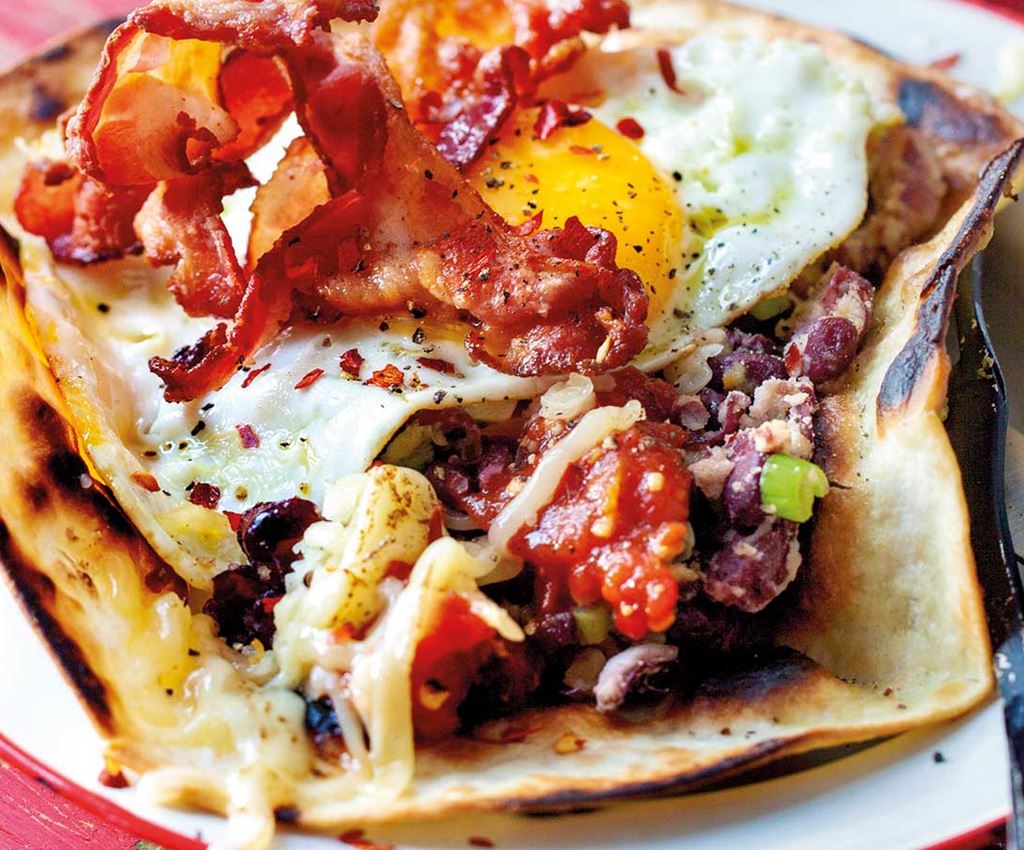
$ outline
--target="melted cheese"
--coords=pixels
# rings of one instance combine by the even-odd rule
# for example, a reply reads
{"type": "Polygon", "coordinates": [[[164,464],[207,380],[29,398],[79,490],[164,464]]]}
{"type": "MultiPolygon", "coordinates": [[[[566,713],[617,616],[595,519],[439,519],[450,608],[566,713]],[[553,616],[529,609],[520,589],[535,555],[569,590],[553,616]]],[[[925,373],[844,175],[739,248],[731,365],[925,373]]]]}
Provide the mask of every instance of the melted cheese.
{"type": "Polygon", "coordinates": [[[540,510],[551,501],[567,469],[611,434],[626,430],[645,416],[639,401],[632,400],[622,407],[601,407],[588,411],[571,431],[546,451],[522,488],[493,521],[488,532],[489,542],[500,552],[506,552],[509,541],[521,528],[535,524],[540,510]]]}

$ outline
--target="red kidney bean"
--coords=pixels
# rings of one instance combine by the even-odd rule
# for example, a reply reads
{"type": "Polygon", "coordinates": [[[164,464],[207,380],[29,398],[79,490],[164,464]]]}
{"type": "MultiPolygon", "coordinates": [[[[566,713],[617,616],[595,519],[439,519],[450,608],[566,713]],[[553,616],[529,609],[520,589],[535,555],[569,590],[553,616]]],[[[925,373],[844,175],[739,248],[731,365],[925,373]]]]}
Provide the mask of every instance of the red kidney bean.
{"type": "Polygon", "coordinates": [[[283,568],[273,564],[246,564],[232,566],[214,577],[212,597],[204,604],[203,611],[218,623],[220,637],[229,644],[248,644],[258,638],[267,649],[272,647],[275,628],[273,613],[275,604],[285,592],[283,568]]]}
{"type": "Polygon", "coordinates": [[[755,448],[752,437],[747,433],[740,433],[732,443],[732,458],[734,466],[725,483],[722,498],[731,526],[742,528],[751,528],[760,524],[766,518],[761,506],[760,478],[766,456],[755,448]]]}
{"type": "Polygon", "coordinates": [[[295,497],[281,501],[258,503],[242,515],[237,532],[237,539],[243,551],[252,563],[265,564],[274,563],[289,567],[299,557],[291,550],[304,534],[309,525],[321,519],[314,504],[302,498],[295,497]]]}
{"type": "Polygon", "coordinates": [[[721,548],[711,557],[705,569],[704,590],[709,597],[723,604],[751,613],[760,611],[781,593],[794,577],[800,563],[799,549],[796,543],[798,524],[776,518],[765,520],[754,532],[745,534],[735,529],[729,529],[725,534],[721,548]]]}
{"type": "Polygon", "coordinates": [[[749,351],[735,351],[729,354],[719,355],[708,360],[708,364],[712,371],[712,377],[710,384],[715,390],[738,390],[751,394],[762,383],[771,378],[787,378],[786,367],[781,359],[775,355],[749,351]]]}
{"type": "Polygon", "coordinates": [[[762,334],[753,334],[744,332],[735,327],[727,329],[727,339],[734,351],[749,352],[777,355],[780,347],[776,341],[762,334]]]}
{"type": "MultiPolygon", "coordinates": [[[[836,379],[846,371],[856,356],[859,347],[860,337],[855,326],[847,319],[836,316],[827,316],[814,322],[802,337],[802,355],[799,371],[817,385],[836,379]]],[[[800,345],[794,342],[790,345],[800,345]]]]}

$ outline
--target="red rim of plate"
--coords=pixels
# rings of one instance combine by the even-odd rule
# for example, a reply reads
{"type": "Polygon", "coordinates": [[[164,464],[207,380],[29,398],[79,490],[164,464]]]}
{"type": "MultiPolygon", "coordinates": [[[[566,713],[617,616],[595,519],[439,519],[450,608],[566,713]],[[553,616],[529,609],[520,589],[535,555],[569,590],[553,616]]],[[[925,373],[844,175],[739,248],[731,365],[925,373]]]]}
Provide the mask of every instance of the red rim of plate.
{"type": "Polygon", "coordinates": [[[1024,26],[1024,0],[954,0],[956,2],[975,7],[983,11],[1009,19],[1020,25],[1024,26]]]}
{"type": "MultiPolygon", "coordinates": [[[[111,825],[146,840],[158,843],[169,850],[203,850],[207,846],[204,842],[182,835],[136,815],[110,800],[81,786],[22,749],[0,732],[0,759],[25,774],[41,781],[55,791],[111,825]]],[[[973,840],[981,842],[1006,823],[1006,818],[998,818],[929,846],[926,850],[963,850],[973,840]]],[[[954,0],[960,3],[1009,19],[1024,27],[1024,0],[954,0]]]]}
{"type": "Polygon", "coordinates": [[[13,767],[25,775],[40,781],[61,796],[72,801],[87,811],[101,818],[108,824],[139,838],[158,843],[169,850],[204,850],[207,844],[172,831],[136,815],[101,795],[83,787],[24,750],[0,732],[0,760],[13,767]]]}

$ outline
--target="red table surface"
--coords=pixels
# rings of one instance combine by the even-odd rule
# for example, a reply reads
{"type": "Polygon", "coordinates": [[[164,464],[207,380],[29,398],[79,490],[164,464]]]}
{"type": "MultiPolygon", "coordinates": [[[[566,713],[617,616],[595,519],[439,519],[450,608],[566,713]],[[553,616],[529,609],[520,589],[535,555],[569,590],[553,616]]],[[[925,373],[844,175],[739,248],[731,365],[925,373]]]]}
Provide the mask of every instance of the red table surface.
{"type": "MultiPolygon", "coordinates": [[[[151,850],[159,848],[129,831],[110,824],[55,790],[46,778],[0,757],[0,850],[151,850]]],[[[123,14],[133,5],[122,0],[0,0],[0,65],[6,66],[63,31],[73,29],[94,21],[123,14]]],[[[942,846],[940,850],[983,850],[1005,847],[1002,827],[983,827],[975,832],[958,838],[942,846]]],[[[967,0],[985,8],[1007,14],[1024,22],[1024,0],[967,0]]]]}

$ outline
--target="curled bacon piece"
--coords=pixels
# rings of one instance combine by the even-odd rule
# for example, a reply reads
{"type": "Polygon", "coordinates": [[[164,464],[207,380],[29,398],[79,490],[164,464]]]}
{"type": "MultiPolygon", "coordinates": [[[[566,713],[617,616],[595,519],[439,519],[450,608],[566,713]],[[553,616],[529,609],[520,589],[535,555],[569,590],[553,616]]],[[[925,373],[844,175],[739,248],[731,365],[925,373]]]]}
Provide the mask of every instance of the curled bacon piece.
{"type": "Polygon", "coordinates": [[[224,61],[219,73],[218,84],[221,103],[238,125],[238,134],[233,141],[214,152],[216,159],[225,162],[240,161],[265,144],[293,109],[291,86],[287,77],[273,57],[266,57],[244,50],[234,50],[224,61]]]}
{"type": "Polygon", "coordinates": [[[197,39],[235,44],[250,49],[271,52],[306,44],[314,32],[327,29],[331,20],[337,18],[352,22],[372,20],[377,14],[376,4],[370,0],[211,0],[159,0],[137,10],[130,16],[131,20],[147,31],[178,40],[197,39]]]}
{"type": "Polygon", "coordinates": [[[532,96],[543,79],[566,68],[584,48],[579,37],[582,32],[604,33],[614,26],[629,26],[629,10],[624,0],[573,0],[559,4],[546,0],[496,0],[484,12],[455,0],[388,0],[374,26],[374,40],[387,57],[419,127],[436,142],[444,157],[461,170],[477,159],[487,142],[496,136],[518,101],[532,96]],[[509,44],[485,49],[481,46],[495,33],[505,34],[509,44]],[[439,36],[438,20],[451,20],[452,26],[443,28],[465,34],[439,36]],[[485,16],[487,32],[480,33],[480,16],[485,16]]]}
{"type": "Polygon", "coordinates": [[[259,345],[275,333],[279,324],[287,320],[292,310],[292,287],[303,282],[302,278],[332,271],[344,263],[346,255],[354,261],[357,255],[356,238],[365,213],[364,199],[357,192],[351,192],[320,207],[299,225],[284,233],[270,252],[263,256],[248,279],[234,322],[230,329],[221,322],[195,344],[179,350],[169,359],[154,357],[149,362],[150,369],[166,383],[165,398],[171,402],[188,400],[223,385],[259,345]]]}
{"type": "Polygon", "coordinates": [[[88,264],[122,256],[136,251],[140,244],[133,228],[133,220],[148,193],[148,187],[112,192],[97,182],[85,177],[65,162],[42,161],[30,163],[26,168],[14,204],[14,211],[20,223],[27,231],[45,238],[55,259],[65,262],[88,264]]]}
{"type": "Polygon", "coordinates": [[[534,84],[530,76],[530,62],[528,53],[515,45],[491,50],[480,59],[468,85],[448,105],[448,111],[455,114],[441,128],[437,141],[437,147],[445,159],[461,170],[477,159],[489,139],[495,137],[511,114],[519,97],[533,91],[534,84]]]}
{"type": "Polygon", "coordinates": [[[230,319],[235,315],[246,287],[245,277],[238,261],[227,229],[222,219],[223,197],[237,189],[255,183],[244,164],[238,163],[211,172],[160,184],[147,199],[134,223],[150,261],[159,265],[177,265],[167,285],[186,312],[192,316],[209,315],[230,319]]]}
{"type": "MultiPolygon", "coordinates": [[[[384,98],[379,82],[356,57],[350,56],[328,36],[318,35],[307,50],[289,52],[286,57],[296,97],[297,116],[310,142],[327,168],[327,180],[334,194],[340,194],[355,185],[368,173],[377,169],[384,152],[387,129],[384,98]]],[[[401,105],[396,94],[392,101],[401,105]]]]}
{"type": "Polygon", "coordinates": [[[271,178],[258,188],[252,207],[253,218],[247,254],[250,267],[271,248],[283,232],[297,225],[317,207],[331,199],[325,169],[309,140],[304,136],[293,140],[271,178]]]}
{"type": "Polygon", "coordinates": [[[208,166],[212,151],[232,141],[238,135],[238,126],[218,101],[217,88],[221,49],[220,45],[193,40],[179,42],[149,34],[130,21],[117,28],[106,43],[98,72],[84,99],[67,125],[67,149],[81,172],[110,186],[146,185],[195,173],[208,166]]]}
{"type": "Polygon", "coordinates": [[[464,302],[478,318],[491,322],[491,337],[486,332],[472,335],[467,343],[473,355],[499,369],[523,376],[576,370],[586,374],[624,365],[647,343],[647,299],[637,274],[615,266],[616,239],[609,231],[585,228],[577,217],[570,217],[563,228],[548,229],[519,242],[519,251],[510,243],[499,257],[494,254],[499,239],[492,238],[490,246],[474,245],[473,236],[479,237],[483,228],[477,224],[470,233],[447,240],[441,252],[446,272],[437,277],[437,285],[448,286],[447,299],[457,305],[464,302]],[[481,285],[485,273],[487,287],[481,285]]]}
{"type": "Polygon", "coordinates": [[[223,44],[198,39],[195,33],[182,42],[147,31],[133,20],[151,7],[143,8],[109,37],[95,79],[67,128],[67,148],[80,171],[110,186],[147,185],[199,173],[217,161],[228,162],[245,158],[266,141],[292,109],[292,93],[286,77],[273,58],[237,49],[225,58],[223,44]]]}
{"type": "Polygon", "coordinates": [[[613,27],[627,28],[630,22],[629,7],[625,0],[570,0],[560,3],[551,3],[546,0],[516,0],[510,4],[510,11],[515,27],[517,44],[521,45],[535,60],[545,61],[558,43],[577,38],[584,31],[600,34],[606,32],[613,27]]]}

